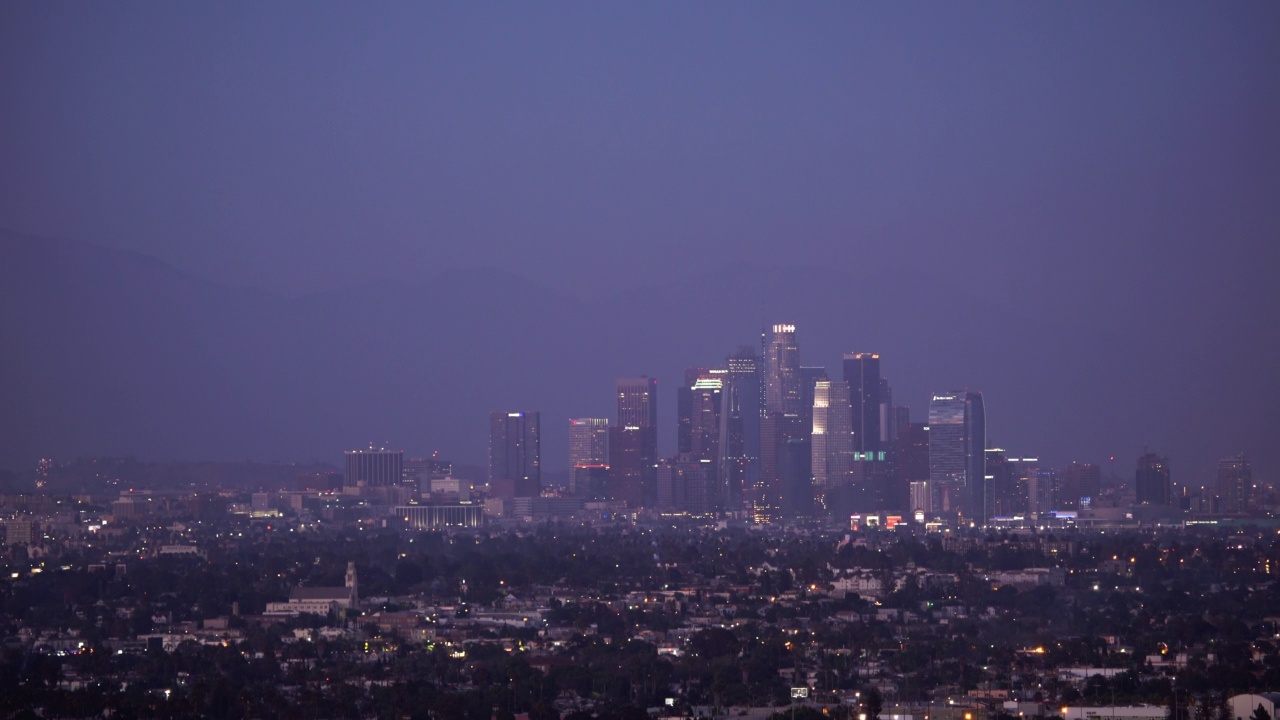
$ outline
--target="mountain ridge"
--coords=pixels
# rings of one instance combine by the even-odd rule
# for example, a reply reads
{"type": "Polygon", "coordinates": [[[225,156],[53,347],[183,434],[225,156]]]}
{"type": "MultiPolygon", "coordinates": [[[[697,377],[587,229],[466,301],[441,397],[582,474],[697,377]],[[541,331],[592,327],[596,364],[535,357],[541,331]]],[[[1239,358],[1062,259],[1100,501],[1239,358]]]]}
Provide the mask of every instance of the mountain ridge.
{"type": "Polygon", "coordinates": [[[445,269],[421,281],[392,281],[292,297],[221,284],[142,255],[75,241],[50,241],[0,232],[0,403],[0,467],[31,467],[39,456],[130,455],[156,460],[339,459],[342,451],[376,438],[415,454],[436,450],[462,464],[484,464],[489,410],[538,410],[543,413],[544,463],[549,471],[567,466],[567,420],[571,417],[613,417],[613,385],[619,377],[646,374],[659,378],[660,450],[674,453],[674,387],[686,366],[717,365],[741,345],[757,346],[765,322],[796,322],[803,365],[824,365],[838,379],[843,352],[878,351],[897,402],[912,407],[914,421],[924,421],[930,392],[967,387],[987,394],[990,444],[1063,462],[1135,452],[1145,443],[1189,456],[1198,436],[1205,441],[1196,473],[1208,474],[1214,457],[1242,448],[1265,457],[1265,440],[1230,426],[1202,428],[1189,422],[1188,406],[1204,417],[1230,417],[1226,401],[1250,399],[1247,378],[1224,377],[1217,393],[1170,398],[1167,387],[1192,384],[1201,367],[1162,362],[1185,338],[1170,338],[1169,347],[1124,347],[1127,314],[1085,318],[1071,308],[1039,302],[1021,287],[971,287],[960,277],[939,288],[953,302],[933,305],[911,290],[904,274],[848,271],[848,258],[824,268],[786,268],[733,263],[605,296],[579,298],[500,268],[445,269]],[[1049,351],[1078,373],[1049,372],[1039,359],[1049,351]]]}

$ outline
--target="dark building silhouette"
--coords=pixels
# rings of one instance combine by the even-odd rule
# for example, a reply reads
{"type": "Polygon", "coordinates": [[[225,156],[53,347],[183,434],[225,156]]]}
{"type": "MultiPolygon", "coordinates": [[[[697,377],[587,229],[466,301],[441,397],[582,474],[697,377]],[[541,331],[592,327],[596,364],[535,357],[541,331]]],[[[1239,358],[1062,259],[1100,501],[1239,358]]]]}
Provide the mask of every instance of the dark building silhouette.
{"type": "Polygon", "coordinates": [[[899,408],[893,404],[893,396],[891,387],[887,379],[882,377],[880,395],[880,415],[879,420],[881,449],[889,451],[888,444],[896,440],[898,428],[909,420],[906,416],[899,419],[900,411],[908,411],[908,408],[899,408]]]}
{"type": "Polygon", "coordinates": [[[928,482],[930,478],[929,455],[929,426],[924,423],[908,423],[902,424],[899,428],[895,455],[897,459],[897,474],[904,484],[915,482],[928,482]]]}
{"type": "Polygon", "coordinates": [[[1083,463],[1073,462],[1063,469],[1063,491],[1060,498],[1060,509],[1077,510],[1082,506],[1082,500],[1086,498],[1091,502],[1098,497],[1101,489],[1101,474],[1100,467],[1091,463],[1083,463]]]}
{"type": "Polygon", "coordinates": [[[1016,502],[1016,482],[1008,462],[1005,450],[1000,448],[990,448],[986,450],[985,467],[985,481],[991,501],[991,517],[1009,517],[1025,510],[1025,503],[1016,502]]]}
{"type": "Polygon", "coordinates": [[[690,454],[686,453],[674,457],[660,460],[657,470],[657,495],[656,506],[659,510],[685,512],[693,514],[709,514],[719,510],[716,500],[716,473],[714,465],[710,460],[697,458],[690,454]]]}
{"type": "Polygon", "coordinates": [[[1216,490],[1220,500],[1222,512],[1230,514],[1243,514],[1248,512],[1250,508],[1252,481],[1251,466],[1242,452],[1241,454],[1221,459],[1217,468],[1216,490]]]}
{"type": "Polygon", "coordinates": [[[658,459],[657,444],[657,381],[653,378],[642,376],[622,379],[617,382],[617,424],[610,432],[610,462],[612,498],[626,501],[630,507],[650,507],[656,504],[656,475],[658,459]]]}
{"type": "Polygon", "coordinates": [[[314,490],[328,491],[340,489],[343,484],[343,474],[338,472],[322,471],[298,475],[295,480],[295,490],[301,491],[314,490]]]}
{"type": "Polygon", "coordinates": [[[880,355],[873,353],[845,354],[843,361],[843,377],[849,388],[855,451],[870,452],[882,450],[881,414],[882,394],[887,384],[881,378],[880,355]]]}
{"type": "Polygon", "coordinates": [[[501,498],[534,497],[541,492],[540,465],[540,417],[538,412],[491,412],[490,417],[489,479],[490,496],[501,498]]]}
{"type": "MultiPolygon", "coordinates": [[[[646,498],[645,478],[646,474],[645,452],[646,444],[645,434],[639,427],[615,427],[609,429],[609,463],[608,490],[604,499],[625,501],[629,507],[636,508],[642,507],[646,498]]],[[[655,470],[654,503],[656,503],[656,468],[655,470]]]]}
{"type": "Polygon", "coordinates": [[[778,506],[783,517],[800,518],[812,517],[814,513],[814,493],[812,479],[812,451],[810,438],[807,433],[799,433],[786,439],[779,445],[779,476],[780,494],[778,506]]]}
{"type": "Polygon", "coordinates": [[[430,492],[432,481],[448,477],[452,475],[452,463],[439,457],[437,453],[431,457],[425,458],[411,458],[403,462],[402,478],[401,485],[423,492],[430,492]]]}
{"type": "Polygon", "coordinates": [[[988,515],[987,500],[985,489],[985,410],[981,394],[964,391],[955,391],[946,393],[934,393],[930,404],[929,431],[930,482],[940,501],[940,512],[959,512],[979,524],[984,524],[988,515]]]}
{"type": "Polygon", "coordinates": [[[744,496],[758,481],[759,471],[761,420],[760,389],[758,359],[752,347],[744,346],[727,359],[727,369],[724,374],[724,399],[728,419],[722,425],[721,461],[719,499],[725,510],[742,510],[744,496]]]}
{"type": "Polygon", "coordinates": [[[896,471],[896,464],[886,450],[865,452],[855,452],[851,468],[851,506],[854,513],[864,512],[871,513],[881,511],[898,511],[908,509],[909,503],[907,489],[899,480],[896,471]]]}
{"type": "Polygon", "coordinates": [[[403,451],[393,451],[382,448],[371,447],[367,449],[346,451],[344,484],[348,487],[355,487],[361,484],[368,487],[382,487],[400,485],[402,481],[403,469],[403,451]]]}
{"type": "Polygon", "coordinates": [[[1140,505],[1169,506],[1171,499],[1171,487],[1170,474],[1167,458],[1161,457],[1153,453],[1144,453],[1138,460],[1135,475],[1135,502],[1140,505]]]}

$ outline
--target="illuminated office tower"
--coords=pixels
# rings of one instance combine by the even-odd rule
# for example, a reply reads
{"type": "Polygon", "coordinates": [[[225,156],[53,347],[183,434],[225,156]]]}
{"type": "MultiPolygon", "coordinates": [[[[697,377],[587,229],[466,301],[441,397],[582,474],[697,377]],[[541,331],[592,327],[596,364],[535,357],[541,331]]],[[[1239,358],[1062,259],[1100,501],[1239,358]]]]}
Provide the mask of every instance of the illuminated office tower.
{"type": "Polygon", "coordinates": [[[579,418],[570,420],[569,435],[570,470],[569,485],[570,494],[587,497],[591,499],[600,499],[607,490],[603,485],[607,478],[609,466],[609,420],[605,418],[579,418]]]}
{"type": "Polygon", "coordinates": [[[1216,487],[1217,493],[1221,500],[1222,512],[1230,514],[1246,514],[1250,508],[1252,481],[1251,467],[1246,457],[1242,453],[1221,460],[1218,466],[1216,487]]]}
{"type": "Polygon", "coordinates": [[[932,396],[929,413],[929,448],[930,482],[936,490],[941,504],[940,511],[960,513],[966,518],[979,524],[985,524],[988,514],[985,486],[985,415],[982,394],[962,391],[937,393],[932,396]]]}
{"type": "Polygon", "coordinates": [[[1170,474],[1167,458],[1158,456],[1153,453],[1144,453],[1138,460],[1135,475],[1135,493],[1136,503],[1140,505],[1169,506],[1172,498],[1170,474]]]}
{"type": "Polygon", "coordinates": [[[777,413],[785,415],[799,415],[801,411],[801,392],[800,369],[795,324],[775,324],[766,328],[762,335],[764,409],[766,413],[777,413]]]}
{"type": "Polygon", "coordinates": [[[382,448],[370,447],[368,449],[345,451],[345,472],[344,486],[351,487],[362,485],[369,487],[380,487],[398,485],[402,484],[403,468],[403,451],[393,451],[382,448]]]}
{"type": "Polygon", "coordinates": [[[652,507],[657,501],[657,380],[651,377],[621,378],[617,384],[617,425],[610,430],[610,482],[613,488],[610,494],[613,499],[625,500],[630,507],[652,507]]]}
{"type": "Polygon", "coordinates": [[[852,416],[852,424],[855,440],[855,450],[862,452],[872,452],[881,450],[881,415],[882,394],[885,384],[881,377],[880,356],[874,353],[845,354],[843,361],[843,374],[850,391],[850,401],[852,416]]]}
{"type": "Polygon", "coordinates": [[[622,427],[631,426],[645,428],[656,428],[658,415],[657,404],[657,379],[646,376],[620,379],[617,384],[617,426],[622,427]]]}
{"type": "MultiPolygon", "coordinates": [[[[766,327],[762,335],[762,382],[763,410],[761,416],[760,449],[760,474],[753,492],[754,517],[757,522],[768,523],[781,516],[784,490],[781,462],[785,449],[793,457],[797,448],[787,446],[788,441],[809,432],[801,426],[802,385],[794,324],[775,324],[766,327]]],[[[799,464],[792,462],[788,465],[789,470],[795,470],[799,464]]],[[[798,503],[789,503],[792,508],[798,503]]]]}
{"type": "Polygon", "coordinates": [[[501,498],[532,497],[538,496],[541,490],[540,471],[540,416],[538,412],[490,412],[489,478],[490,496],[501,498]]]}
{"type": "Polygon", "coordinates": [[[801,402],[799,414],[800,419],[799,424],[802,433],[807,436],[811,431],[813,420],[814,403],[816,384],[821,381],[826,381],[830,379],[824,366],[801,366],[800,371],[800,386],[801,402]]]}
{"type": "Polygon", "coordinates": [[[818,510],[828,516],[845,514],[850,510],[848,497],[854,445],[854,438],[851,420],[848,383],[842,381],[820,380],[815,384],[811,442],[813,491],[818,510]]]}
{"type": "Polygon", "coordinates": [[[723,373],[712,374],[708,372],[697,378],[689,389],[690,401],[690,429],[689,448],[682,453],[717,462],[720,456],[722,416],[726,414],[724,405],[725,395],[723,373]]]}
{"type": "Polygon", "coordinates": [[[677,389],[677,454],[688,453],[692,451],[692,407],[693,387],[700,378],[708,373],[710,369],[703,367],[691,367],[684,370],[684,381],[677,389]]]}

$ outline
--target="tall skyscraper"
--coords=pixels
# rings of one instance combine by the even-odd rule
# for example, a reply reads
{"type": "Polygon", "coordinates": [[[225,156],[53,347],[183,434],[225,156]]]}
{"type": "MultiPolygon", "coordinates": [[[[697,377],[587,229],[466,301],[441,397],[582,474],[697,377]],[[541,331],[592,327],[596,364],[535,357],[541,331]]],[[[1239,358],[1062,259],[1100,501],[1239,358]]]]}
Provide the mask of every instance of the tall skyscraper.
{"type": "Polygon", "coordinates": [[[726,510],[741,510],[745,492],[749,492],[758,483],[761,433],[761,398],[758,359],[754,350],[745,345],[728,358],[725,379],[728,391],[729,422],[725,428],[726,444],[721,448],[724,472],[722,479],[722,501],[726,510]]]}
{"type": "MultiPolygon", "coordinates": [[[[753,492],[754,517],[757,522],[768,523],[782,515],[784,487],[781,462],[784,449],[794,456],[796,448],[787,449],[786,443],[793,438],[807,437],[809,430],[801,427],[802,384],[794,324],[775,324],[765,328],[762,334],[763,379],[763,411],[761,416],[760,459],[760,474],[753,492]]],[[[788,466],[792,471],[799,465],[793,461],[788,466]]],[[[788,501],[788,507],[796,507],[798,503],[788,501]]]]}
{"type": "Polygon", "coordinates": [[[540,416],[538,412],[490,412],[489,477],[490,493],[494,498],[537,497],[541,491],[540,468],[540,416]]]}
{"type": "Polygon", "coordinates": [[[762,349],[764,376],[764,408],[766,413],[799,415],[801,410],[801,396],[800,367],[795,324],[775,324],[766,328],[762,335],[762,349]]]}
{"type": "Polygon", "coordinates": [[[1007,517],[1015,515],[1022,509],[1014,501],[1016,494],[1014,487],[1015,483],[1007,459],[1005,450],[1000,448],[988,448],[985,452],[985,461],[984,466],[986,491],[991,499],[991,517],[1007,517]]]}
{"type": "Polygon", "coordinates": [[[799,427],[802,433],[809,435],[812,429],[815,393],[817,382],[826,381],[830,379],[824,366],[800,366],[800,396],[799,427]]]}
{"type": "Polygon", "coordinates": [[[811,444],[811,461],[815,501],[818,510],[828,516],[835,516],[849,512],[849,495],[854,444],[854,436],[851,421],[848,384],[843,381],[820,380],[815,384],[811,444]]]}
{"type": "MultiPolygon", "coordinates": [[[[630,508],[638,508],[644,506],[647,494],[645,485],[647,470],[645,447],[645,432],[635,426],[621,427],[614,426],[609,429],[609,473],[608,490],[604,499],[624,501],[630,508]]],[[[654,497],[656,502],[656,469],[655,471],[654,497]]]]}
{"type": "Polygon", "coordinates": [[[782,517],[807,518],[814,516],[814,491],[812,479],[812,456],[811,441],[808,433],[799,433],[785,438],[779,447],[779,502],[777,506],[782,517]]]}
{"type": "Polygon", "coordinates": [[[691,454],[699,458],[718,462],[720,455],[723,403],[725,392],[722,374],[714,375],[708,372],[697,378],[689,389],[690,395],[690,436],[689,449],[680,454],[691,454]]]}
{"type": "Polygon", "coordinates": [[[645,428],[656,428],[658,416],[657,401],[657,379],[646,376],[620,379],[617,384],[617,426],[622,427],[631,426],[645,428]]]}
{"type": "Polygon", "coordinates": [[[1140,505],[1167,506],[1171,504],[1172,493],[1169,468],[1167,459],[1148,452],[1139,457],[1135,474],[1135,495],[1136,503],[1140,505]]]}
{"type": "Polygon", "coordinates": [[[692,408],[693,386],[697,383],[698,379],[708,373],[709,369],[705,367],[692,367],[684,369],[684,382],[677,388],[677,454],[688,453],[692,451],[692,408]]]}
{"type": "Polygon", "coordinates": [[[606,480],[609,467],[609,420],[605,418],[579,418],[570,420],[569,435],[570,472],[569,483],[569,492],[574,495],[594,498],[607,492],[606,488],[602,487],[602,481],[606,480]]]}
{"type": "Polygon", "coordinates": [[[843,361],[843,374],[850,391],[850,402],[852,414],[852,425],[855,438],[855,450],[862,452],[872,452],[881,450],[881,408],[884,383],[881,377],[880,356],[874,353],[845,354],[843,361]]]}
{"type": "Polygon", "coordinates": [[[657,482],[657,382],[655,378],[642,377],[619,379],[617,386],[617,424],[610,432],[610,468],[614,499],[624,500],[632,507],[652,507],[656,502],[657,482]]]}
{"type": "Polygon", "coordinates": [[[946,392],[932,395],[929,414],[929,446],[930,480],[941,500],[941,512],[961,512],[965,517],[980,524],[985,524],[988,514],[988,504],[985,486],[985,412],[982,394],[963,391],[946,392]]]}
{"type": "Polygon", "coordinates": [[[881,449],[888,451],[890,443],[896,441],[899,427],[909,421],[909,408],[900,408],[894,405],[891,387],[887,379],[882,378],[881,383],[879,421],[881,449]],[[899,413],[907,411],[908,415],[899,420],[899,413]]]}
{"type": "Polygon", "coordinates": [[[901,481],[906,484],[914,482],[927,482],[930,478],[929,425],[922,423],[906,423],[900,427],[895,454],[897,459],[896,472],[901,481]]]}
{"type": "Polygon", "coordinates": [[[402,484],[403,468],[403,451],[394,451],[371,446],[367,449],[346,451],[344,454],[346,470],[344,484],[348,487],[355,487],[362,484],[368,487],[382,487],[402,484]]]}
{"type": "Polygon", "coordinates": [[[1241,454],[1221,459],[1218,466],[1216,488],[1221,504],[1222,512],[1230,514],[1246,514],[1250,508],[1252,481],[1251,467],[1245,455],[1241,454]]]}

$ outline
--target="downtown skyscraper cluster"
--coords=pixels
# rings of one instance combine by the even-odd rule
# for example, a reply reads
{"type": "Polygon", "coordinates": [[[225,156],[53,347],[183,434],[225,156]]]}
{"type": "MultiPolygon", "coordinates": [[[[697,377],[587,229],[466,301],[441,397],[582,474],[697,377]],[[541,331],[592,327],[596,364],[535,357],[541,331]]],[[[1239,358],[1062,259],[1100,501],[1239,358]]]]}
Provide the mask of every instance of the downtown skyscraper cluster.
{"type": "MultiPolygon", "coordinates": [[[[933,392],[924,422],[913,422],[908,407],[896,405],[878,353],[862,352],[844,354],[837,379],[825,367],[802,365],[796,325],[776,322],[763,328],[759,347],[741,346],[718,367],[687,367],[676,390],[676,454],[660,458],[657,380],[646,376],[619,379],[616,386],[616,418],[576,418],[569,421],[570,469],[567,495],[589,502],[613,503],[626,509],[744,517],[761,524],[806,518],[841,522],[859,514],[877,513],[948,519],[981,525],[1037,514],[1078,511],[1098,507],[1104,488],[1099,466],[1074,462],[1062,469],[1044,467],[1036,457],[1018,457],[989,445],[983,394],[966,390],[933,392]]],[[[1251,471],[1243,456],[1223,459],[1215,489],[1189,497],[1185,487],[1179,496],[1170,480],[1167,459],[1149,453],[1140,458],[1128,497],[1113,474],[1108,503],[1171,509],[1193,501],[1241,513],[1251,492],[1251,471]]],[[[541,492],[537,412],[494,412],[491,417],[490,496],[527,497],[541,492]]]]}
{"type": "MultiPolygon", "coordinates": [[[[620,503],[629,508],[707,514],[743,514],[762,524],[801,518],[843,518],[855,512],[883,511],[949,513],[985,520],[988,510],[985,493],[985,422],[980,393],[935,394],[928,430],[912,428],[906,408],[894,406],[878,353],[850,353],[843,358],[841,379],[830,378],[824,367],[802,366],[795,324],[779,323],[764,327],[758,349],[744,345],[727,357],[722,367],[688,367],[676,391],[676,455],[663,458],[658,453],[659,418],[656,379],[646,376],[619,379],[616,388],[617,418],[574,418],[569,421],[570,469],[567,493],[585,500],[620,503]]],[[[521,497],[540,491],[534,480],[541,452],[537,442],[537,412],[493,412],[491,417],[490,492],[494,497],[521,497]]]]}

